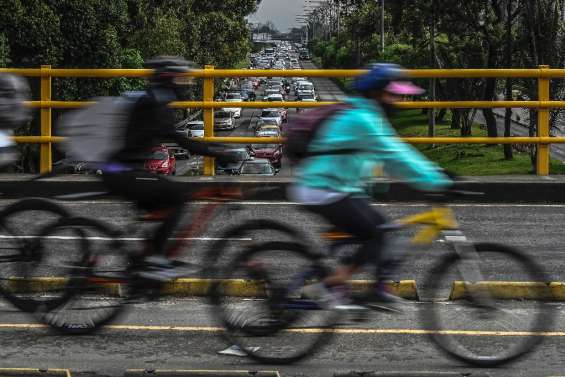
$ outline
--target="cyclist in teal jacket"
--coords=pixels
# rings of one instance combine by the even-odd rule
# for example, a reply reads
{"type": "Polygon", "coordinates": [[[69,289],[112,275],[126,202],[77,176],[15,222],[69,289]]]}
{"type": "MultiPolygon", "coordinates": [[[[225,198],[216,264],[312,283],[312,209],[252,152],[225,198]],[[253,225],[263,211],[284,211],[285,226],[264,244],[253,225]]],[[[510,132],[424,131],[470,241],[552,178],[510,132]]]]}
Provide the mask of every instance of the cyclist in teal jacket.
{"type": "Polygon", "coordinates": [[[306,209],[322,216],[335,226],[361,239],[363,243],[354,255],[343,260],[339,268],[321,284],[309,288],[318,296],[330,295],[329,288],[342,286],[364,263],[373,262],[377,267],[377,282],[372,299],[383,302],[394,302],[399,300],[389,293],[382,282],[390,277],[395,258],[384,254],[384,238],[379,226],[387,222],[385,216],[371,206],[365,194],[365,188],[376,167],[383,167],[386,175],[403,180],[417,189],[428,191],[440,191],[449,187],[452,183],[436,164],[428,160],[416,149],[401,140],[387,119],[392,112],[394,103],[402,100],[403,96],[420,94],[424,91],[408,81],[402,81],[402,68],[393,64],[377,64],[372,67],[369,72],[356,80],[354,86],[361,95],[345,100],[351,107],[328,119],[318,130],[307,150],[314,155],[301,161],[296,173],[296,182],[289,190],[289,198],[304,205],[306,209]],[[338,153],[348,149],[351,153],[338,153]]]}

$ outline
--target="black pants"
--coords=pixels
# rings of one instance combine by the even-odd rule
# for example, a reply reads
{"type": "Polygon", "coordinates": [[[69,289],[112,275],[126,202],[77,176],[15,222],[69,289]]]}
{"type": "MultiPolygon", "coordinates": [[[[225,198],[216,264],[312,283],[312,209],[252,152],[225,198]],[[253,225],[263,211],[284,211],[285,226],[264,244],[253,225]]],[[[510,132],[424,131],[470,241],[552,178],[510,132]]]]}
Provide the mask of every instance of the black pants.
{"type": "Polygon", "coordinates": [[[304,207],[310,211],[322,216],[329,222],[341,230],[356,236],[362,243],[358,250],[351,256],[342,259],[341,264],[352,266],[361,266],[367,263],[373,263],[376,267],[376,278],[382,280],[390,278],[394,268],[396,261],[391,255],[387,255],[385,251],[385,234],[377,227],[387,222],[385,216],[372,207],[369,201],[361,198],[353,198],[348,196],[336,202],[325,205],[308,205],[304,207]]]}
{"type": "Polygon", "coordinates": [[[164,253],[165,244],[172,235],[183,213],[183,209],[185,200],[185,196],[180,185],[165,178],[145,171],[130,171],[132,172],[112,173],[104,173],[102,177],[105,185],[111,194],[118,195],[124,198],[135,202],[136,206],[141,209],[149,212],[157,210],[171,210],[171,213],[165,218],[157,229],[152,241],[153,253],[164,253]]]}

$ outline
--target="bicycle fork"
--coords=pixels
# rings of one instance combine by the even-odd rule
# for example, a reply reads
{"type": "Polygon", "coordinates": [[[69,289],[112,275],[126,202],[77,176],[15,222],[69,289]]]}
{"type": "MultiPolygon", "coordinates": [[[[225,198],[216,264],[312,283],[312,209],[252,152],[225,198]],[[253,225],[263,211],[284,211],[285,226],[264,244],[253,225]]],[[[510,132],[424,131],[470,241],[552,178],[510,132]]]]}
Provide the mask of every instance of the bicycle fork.
{"type": "Polygon", "coordinates": [[[472,242],[470,242],[460,229],[453,230],[444,230],[442,234],[446,242],[450,245],[452,249],[458,256],[461,262],[457,264],[457,269],[461,276],[466,287],[467,292],[470,297],[477,305],[485,307],[493,308],[495,303],[487,287],[483,287],[479,285],[473,286],[473,283],[477,283],[485,280],[481,271],[479,262],[480,258],[472,242]]]}

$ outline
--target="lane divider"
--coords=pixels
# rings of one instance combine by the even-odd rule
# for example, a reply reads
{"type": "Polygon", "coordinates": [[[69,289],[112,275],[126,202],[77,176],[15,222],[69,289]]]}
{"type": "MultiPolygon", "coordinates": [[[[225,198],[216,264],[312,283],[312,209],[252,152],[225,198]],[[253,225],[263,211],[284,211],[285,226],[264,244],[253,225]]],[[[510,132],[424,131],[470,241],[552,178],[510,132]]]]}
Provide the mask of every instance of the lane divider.
{"type": "MultiPolygon", "coordinates": [[[[471,290],[487,290],[492,297],[498,299],[516,299],[565,301],[565,282],[552,282],[548,283],[528,282],[489,281],[474,283],[467,283],[460,281],[455,281],[452,285],[450,295],[444,298],[451,301],[465,299],[471,290]]],[[[201,297],[206,296],[212,284],[218,282],[225,295],[233,297],[264,297],[265,289],[264,285],[261,281],[244,279],[217,279],[181,278],[168,283],[164,283],[162,287],[162,294],[177,297],[201,297]]],[[[59,277],[39,277],[30,279],[14,278],[9,279],[4,283],[8,291],[19,293],[43,293],[47,294],[62,290],[67,282],[67,278],[59,277]]],[[[390,292],[400,297],[410,300],[416,300],[420,298],[415,280],[403,280],[398,282],[388,282],[387,287],[390,292]]],[[[122,296],[124,286],[116,280],[98,278],[90,285],[99,289],[101,294],[112,296],[122,296]]],[[[356,293],[370,290],[374,283],[370,280],[353,280],[349,282],[352,291],[356,293]]]]}

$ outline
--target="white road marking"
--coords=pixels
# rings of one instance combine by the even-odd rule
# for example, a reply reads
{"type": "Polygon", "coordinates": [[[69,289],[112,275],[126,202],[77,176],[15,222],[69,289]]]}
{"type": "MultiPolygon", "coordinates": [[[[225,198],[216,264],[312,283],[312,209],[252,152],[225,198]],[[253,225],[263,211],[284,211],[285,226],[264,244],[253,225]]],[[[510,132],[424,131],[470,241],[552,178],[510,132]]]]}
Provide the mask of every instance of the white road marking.
{"type": "MultiPolygon", "coordinates": [[[[71,236],[48,236],[44,237],[34,236],[14,236],[0,235],[0,239],[36,239],[40,238],[43,239],[66,240],[77,240],[82,239],[81,237],[71,236]]],[[[190,237],[186,238],[172,238],[169,240],[181,240],[186,241],[190,240],[199,241],[217,241],[221,240],[234,241],[252,241],[252,238],[224,238],[202,237],[190,237]]],[[[116,240],[123,241],[142,241],[147,240],[147,238],[137,237],[109,238],[110,237],[85,237],[89,240],[102,241],[112,241],[116,240]]]]}

